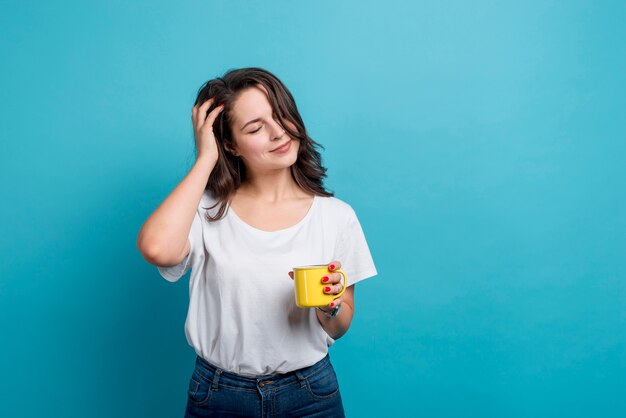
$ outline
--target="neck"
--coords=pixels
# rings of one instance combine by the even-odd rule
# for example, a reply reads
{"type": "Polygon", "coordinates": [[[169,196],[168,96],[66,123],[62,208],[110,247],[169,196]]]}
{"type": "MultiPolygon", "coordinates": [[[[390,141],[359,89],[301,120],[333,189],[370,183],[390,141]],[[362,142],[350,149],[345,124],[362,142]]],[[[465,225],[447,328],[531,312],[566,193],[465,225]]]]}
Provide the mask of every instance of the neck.
{"type": "Polygon", "coordinates": [[[248,178],[240,187],[237,191],[267,203],[275,203],[279,201],[301,197],[303,192],[294,180],[288,167],[283,169],[267,171],[262,173],[248,173],[248,178]]]}

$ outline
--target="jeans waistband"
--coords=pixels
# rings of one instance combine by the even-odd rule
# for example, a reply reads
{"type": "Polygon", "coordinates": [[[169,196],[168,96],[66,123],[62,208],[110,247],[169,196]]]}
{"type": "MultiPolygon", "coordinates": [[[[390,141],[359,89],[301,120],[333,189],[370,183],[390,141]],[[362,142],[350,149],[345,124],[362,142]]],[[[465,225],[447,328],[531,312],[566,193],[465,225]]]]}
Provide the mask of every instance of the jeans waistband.
{"type": "Polygon", "coordinates": [[[263,375],[255,377],[248,377],[225,371],[222,369],[210,363],[198,355],[196,361],[196,371],[208,381],[212,381],[214,385],[221,384],[242,388],[255,389],[258,385],[262,387],[267,384],[271,384],[274,386],[281,386],[299,382],[303,385],[306,378],[330,366],[330,357],[327,352],[326,356],[313,365],[289,372],[263,375]]]}

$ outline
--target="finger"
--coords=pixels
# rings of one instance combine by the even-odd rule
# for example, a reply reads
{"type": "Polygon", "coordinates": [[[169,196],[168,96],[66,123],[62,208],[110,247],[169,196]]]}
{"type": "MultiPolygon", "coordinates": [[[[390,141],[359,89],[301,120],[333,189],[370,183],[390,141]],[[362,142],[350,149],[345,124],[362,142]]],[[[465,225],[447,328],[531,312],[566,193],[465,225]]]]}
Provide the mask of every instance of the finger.
{"type": "Polygon", "coordinates": [[[332,261],[328,266],[331,271],[333,271],[341,268],[341,263],[338,261],[332,261]]]}
{"type": "Polygon", "coordinates": [[[288,272],[288,274],[293,281],[294,278],[293,271],[289,271],[291,272],[288,272]]]}
{"type": "Polygon", "coordinates": [[[343,284],[340,283],[333,286],[333,293],[336,294],[340,293],[343,289],[343,284]]]}
{"type": "Polygon", "coordinates": [[[197,118],[196,116],[197,127],[200,128],[204,123],[208,116],[207,113],[208,108],[209,108],[214,101],[216,97],[211,97],[201,105],[199,107],[197,111],[197,118]]]}
{"type": "Polygon", "coordinates": [[[336,294],[340,293],[343,288],[343,285],[339,283],[340,284],[330,285],[324,286],[324,288],[323,290],[325,294],[336,294]]]}
{"type": "Polygon", "coordinates": [[[321,278],[323,284],[335,284],[340,283],[343,276],[339,273],[331,273],[322,277],[322,280],[321,278]]]}
{"type": "Polygon", "coordinates": [[[203,105],[197,104],[192,110],[192,119],[194,128],[197,132],[202,125],[202,122],[200,117],[201,113],[201,109],[203,105]]]}
{"type": "Polygon", "coordinates": [[[202,127],[207,117],[207,111],[214,99],[210,98],[201,105],[198,109],[196,119],[197,126],[198,128],[202,127]]]}
{"type": "Polygon", "coordinates": [[[334,308],[338,306],[342,303],[342,299],[343,298],[339,297],[330,302],[328,306],[331,308],[334,308]]]}
{"type": "Polygon", "coordinates": [[[212,127],[214,122],[218,115],[224,108],[224,104],[220,104],[220,105],[213,109],[208,115],[206,119],[206,122],[207,126],[211,126],[212,127]]]}

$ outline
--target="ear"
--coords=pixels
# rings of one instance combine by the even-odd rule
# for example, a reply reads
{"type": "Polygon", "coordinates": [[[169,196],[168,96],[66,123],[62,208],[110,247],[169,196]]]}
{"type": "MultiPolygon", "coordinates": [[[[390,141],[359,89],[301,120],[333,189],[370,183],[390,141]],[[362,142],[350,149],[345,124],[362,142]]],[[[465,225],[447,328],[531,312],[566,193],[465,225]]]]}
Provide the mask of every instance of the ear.
{"type": "Polygon", "coordinates": [[[225,150],[234,156],[237,156],[237,152],[236,152],[235,148],[232,147],[228,142],[224,142],[224,146],[225,150]]]}

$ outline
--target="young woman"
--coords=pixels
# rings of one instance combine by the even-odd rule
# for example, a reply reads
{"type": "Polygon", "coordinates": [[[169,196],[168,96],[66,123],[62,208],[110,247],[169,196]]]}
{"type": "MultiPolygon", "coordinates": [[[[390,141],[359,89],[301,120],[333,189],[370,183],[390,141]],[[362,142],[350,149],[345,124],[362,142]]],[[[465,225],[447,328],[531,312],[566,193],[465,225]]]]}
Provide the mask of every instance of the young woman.
{"type": "Polygon", "coordinates": [[[322,186],[326,170],[322,165],[317,143],[309,137],[291,94],[281,81],[269,72],[260,68],[244,68],[227,72],[223,77],[208,81],[200,89],[192,112],[196,149],[196,162],[186,176],[146,221],[138,236],[137,245],[145,259],[156,266],[165,280],[176,281],[191,268],[189,308],[185,325],[186,338],[197,354],[196,364],[189,383],[186,417],[219,416],[344,416],[338,382],[327,349],[348,330],[355,311],[354,294],[355,283],[377,274],[362,228],[352,207],[334,196],[322,186]],[[292,267],[317,264],[328,265],[329,272],[322,280],[325,293],[336,295],[342,291],[341,274],[331,272],[342,267],[348,278],[348,289],[327,306],[314,309],[298,307],[295,303],[292,267]]]}

